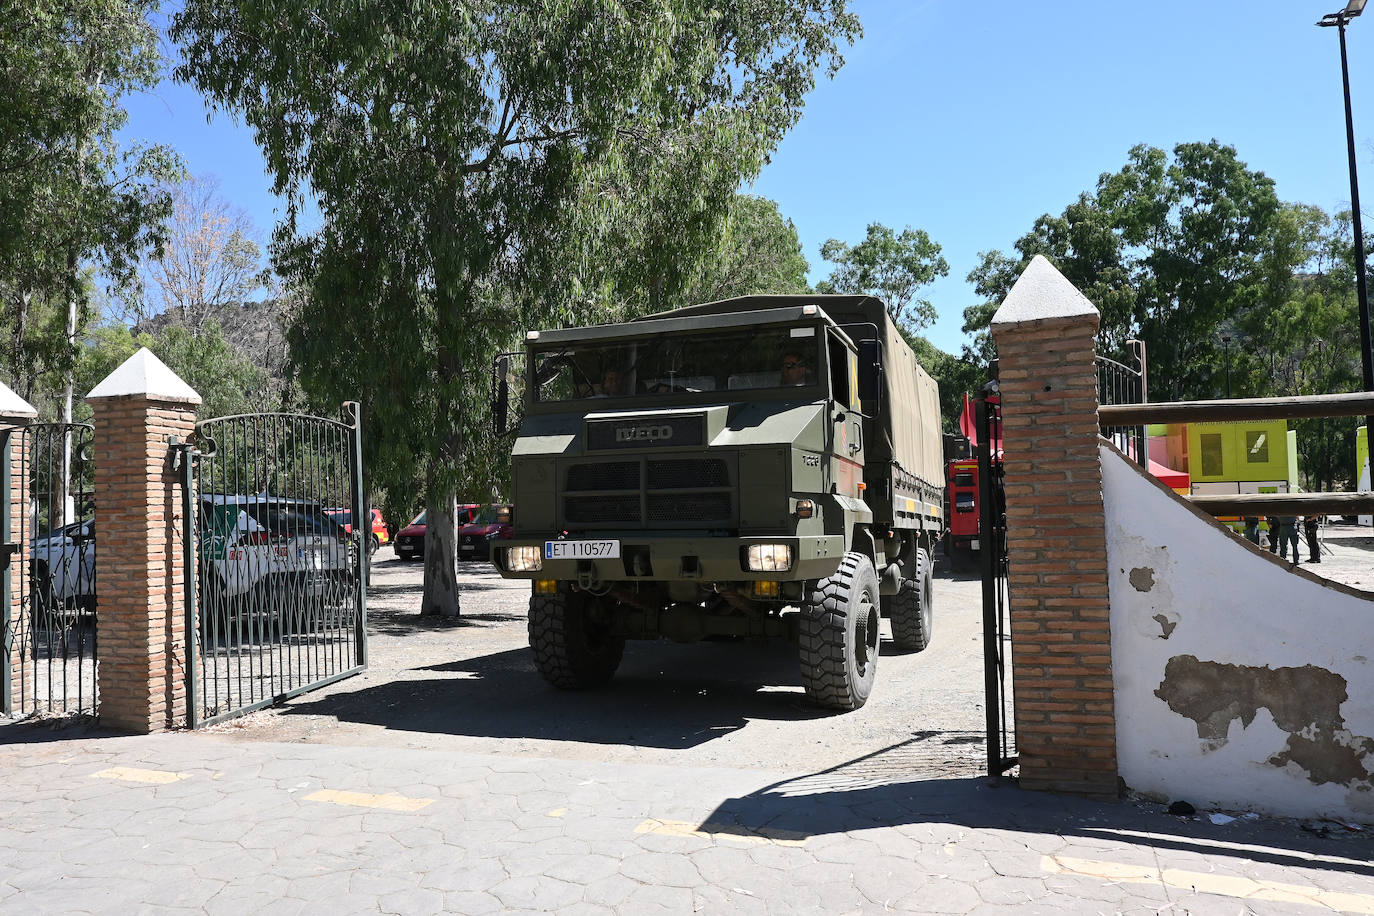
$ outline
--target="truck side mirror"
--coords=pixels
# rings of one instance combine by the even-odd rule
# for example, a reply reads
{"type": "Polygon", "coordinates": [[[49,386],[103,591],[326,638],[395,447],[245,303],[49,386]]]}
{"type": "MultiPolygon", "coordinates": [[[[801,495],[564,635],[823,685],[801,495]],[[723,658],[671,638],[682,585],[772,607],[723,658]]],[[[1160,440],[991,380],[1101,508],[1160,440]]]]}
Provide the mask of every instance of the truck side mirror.
{"type": "Polygon", "coordinates": [[[871,412],[875,414],[879,411],[883,387],[882,375],[883,367],[881,345],[880,341],[873,339],[859,340],[858,364],[859,374],[859,394],[861,401],[871,404],[871,412]]]}
{"type": "Polygon", "coordinates": [[[495,435],[499,437],[505,435],[509,410],[509,384],[508,380],[509,362],[509,355],[501,354],[495,358],[493,366],[493,375],[494,387],[492,407],[493,424],[495,435]]]}

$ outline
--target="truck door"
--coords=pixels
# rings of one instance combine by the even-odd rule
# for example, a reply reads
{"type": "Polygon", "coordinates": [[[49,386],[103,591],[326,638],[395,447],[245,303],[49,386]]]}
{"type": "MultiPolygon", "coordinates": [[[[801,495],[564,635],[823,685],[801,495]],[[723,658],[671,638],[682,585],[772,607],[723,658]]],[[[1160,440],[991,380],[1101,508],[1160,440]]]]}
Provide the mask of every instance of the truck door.
{"type": "Polygon", "coordinates": [[[858,365],[855,352],[834,331],[827,331],[827,353],[830,379],[830,394],[834,405],[832,417],[835,455],[838,460],[835,479],[840,494],[861,499],[864,439],[863,419],[859,402],[858,365]]]}

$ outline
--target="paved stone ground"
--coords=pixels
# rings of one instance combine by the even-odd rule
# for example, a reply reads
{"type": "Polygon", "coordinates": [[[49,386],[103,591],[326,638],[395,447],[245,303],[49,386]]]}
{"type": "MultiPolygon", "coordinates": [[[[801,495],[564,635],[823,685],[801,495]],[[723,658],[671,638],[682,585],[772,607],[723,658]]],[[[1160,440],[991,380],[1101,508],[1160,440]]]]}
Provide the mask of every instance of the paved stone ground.
{"type": "Polygon", "coordinates": [[[215,736],[85,737],[78,731],[24,727],[0,753],[6,787],[0,808],[0,914],[69,913],[604,913],[996,913],[1279,914],[1331,912],[1374,913],[1374,846],[1365,830],[1244,818],[1221,823],[1172,817],[1157,806],[1090,802],[1025,792],[986,777],[870,785],[839,776],[395,749],[229,742],[215,736]]]}
{"type": "MultiPolygon", "coordinates": [[[[540,685],[521,652],[523,594],[478,568],[465,573],[465,620],[419,626],[410,607],[419,566],[379,565],[373,596],[373,667],[360,677],[205,733],[136,738],[49,723],[0,725],[0,913],[584,913],[1169,913],[1374,913],[1374,828],[1204,812],[1184,819],[1146,802],[1100,803],[1019,791],[1013,780],[979,777],[981,713],[968,698],[978,687],[976,580],[941,574],[936,644],[920,656],[884,655],[879,694],[859,714],[820,715],[799,701],[791,656],[739,646],[641,646],[627,664],[622,685],[589,695],[558,694],[540,685]]],[[[1370,530],[1332,528],[1324,563],[1309,570],[1360,588],[1374,579],[1368,560],[1370,530]]]]}

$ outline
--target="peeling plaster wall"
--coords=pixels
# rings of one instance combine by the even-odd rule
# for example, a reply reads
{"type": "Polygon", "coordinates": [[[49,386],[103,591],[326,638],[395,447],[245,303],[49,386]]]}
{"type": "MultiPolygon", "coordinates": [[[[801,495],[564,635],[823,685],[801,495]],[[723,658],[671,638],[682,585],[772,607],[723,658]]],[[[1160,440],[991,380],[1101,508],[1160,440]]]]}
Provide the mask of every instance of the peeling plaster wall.
{"type": "Polygon", "coordinates": [[[1288,565],[1225,531],[1105,445],[1102,454],[1110,585],[1112,649],[1120,775],[1130,789],[1166,800],[1186,800],[1200,807],[1237,809],[1300,817],[1338,817],[1374,823],[1374,596],[1320,583],[1292,571],[1288,565]]]}

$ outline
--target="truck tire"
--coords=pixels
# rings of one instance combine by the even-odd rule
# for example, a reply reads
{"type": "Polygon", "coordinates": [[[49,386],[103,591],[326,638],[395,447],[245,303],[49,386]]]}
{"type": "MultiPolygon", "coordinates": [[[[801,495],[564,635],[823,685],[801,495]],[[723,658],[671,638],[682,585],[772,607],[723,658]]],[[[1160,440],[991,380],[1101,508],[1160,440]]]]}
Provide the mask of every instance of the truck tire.
{"type": "Polygon", "coordinates": [[[930,555],[923,549],[918,549],[915,576],[910,579],[903,579],[897,594],[891,598],[890,621],[894,643],[901,649],[912,652],[922,652],[930,643],[932,634],[933,606],[932,565],[930,555]]]}
{"type": "Polygon", "coordinates": [[[857,710],[867,701],[874,683],[879,651],[879,582],[870,559],[859,553],[848,553],[833,576],[808,584],[800,613],[800,662],[802,682],[808,696],[819,704],[842,710],[857,710]]]}
{"type": "Polygon", "coordinates": [[[622,658],[625,640],[600,631],[589,613],[591,603],[597,600],[586,595],[555,594],[531,596],[528,618],[529,643],[534,655],[536,667],[547,682],[560,689],[571,690],[603,685],[611,680],[622,658]]]}

